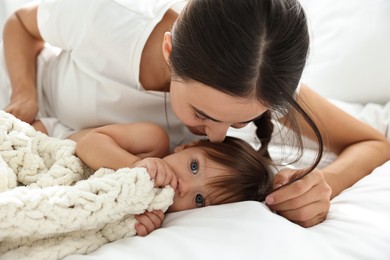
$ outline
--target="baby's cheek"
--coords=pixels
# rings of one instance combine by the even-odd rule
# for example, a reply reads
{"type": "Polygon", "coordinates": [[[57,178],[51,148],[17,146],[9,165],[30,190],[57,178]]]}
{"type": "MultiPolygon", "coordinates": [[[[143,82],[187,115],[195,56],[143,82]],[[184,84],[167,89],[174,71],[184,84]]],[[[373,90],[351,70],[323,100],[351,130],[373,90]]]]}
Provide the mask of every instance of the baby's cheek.
{"type": "Polygon", "coordinates": [[[167,212],[169,213],[181,211],[191,209],[191,207],[189,204],[186,200],[187,199],[178,196],[176,192],[173,200],[173,204],[168,208],[167,212]]]}

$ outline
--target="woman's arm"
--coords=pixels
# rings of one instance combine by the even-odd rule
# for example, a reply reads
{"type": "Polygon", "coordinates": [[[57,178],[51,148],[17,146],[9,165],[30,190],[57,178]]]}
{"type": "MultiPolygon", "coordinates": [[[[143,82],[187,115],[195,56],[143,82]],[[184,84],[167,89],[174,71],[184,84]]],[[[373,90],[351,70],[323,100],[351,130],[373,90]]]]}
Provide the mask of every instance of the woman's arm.
{"type": "Polygon", "coordinates": [[[4,110],[14,115],[20,119],[29,123],[33,122],[38,112],[38,105],[36,89],[36,57],[43,48],[44,43],[38,29],[37,20],[37,4],[33,4],[24,7],[18,10],[9,17],[5,24],[3,34],[3,41],[4,45],[5,59],[12,87],[11,103],[4,110]]]}
{"type": "MultiPolygon", "coordinates": [[[[303,85],[301,89],[300,99],[301,105],[305,106],[302,102],[309,107],[308,112],[319,128],[324,140],[326,147],[338,155],[337,159],[328,166],[322,169],[326,180],[332,189],[332,198],[365,176],[372,172],[374,169],[390,159],[390,144],[387,140],[386,137],[373,128],[341,110],[319,95],[309,88],[303,85]]],[[[312,130],[309,128],[305,122],[300,122],[301,129],[303,134],[315,140],[312,130]]]]}
{"type": "MultiPolygon", "coordinates": [[[[338,155],[335,161],[323,169],[317,169],[302,179],[267,196],[266,201],[270,208],[292,221],[305,227],[312,226],[321,222],[325,219],[330,207],[330,199],[337,195],[371,172],[375,168],[390,159],[390,144],[382,134],[339,109],[307,87],[302,85],[299,97],[299,103],[310,115],[318,126],[327,148],[338,155]]],[[[275,185],[287,183],[294,174],[294,170],[285,170],[275,176],[275,185]]],[[[303,119],[297,116],[302,133],[315,141],[315,134],[303,119]]]]}

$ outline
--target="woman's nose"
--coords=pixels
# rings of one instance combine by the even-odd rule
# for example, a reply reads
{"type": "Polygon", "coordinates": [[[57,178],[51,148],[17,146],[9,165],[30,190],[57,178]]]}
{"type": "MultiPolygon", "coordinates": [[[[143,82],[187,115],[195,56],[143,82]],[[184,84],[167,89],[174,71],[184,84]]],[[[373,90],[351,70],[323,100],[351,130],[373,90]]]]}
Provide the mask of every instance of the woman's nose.
{"type": "Polygon", "coordinates": [[[209,140],[213,143],[218,143],[223,142],[224,138],[225,139],[227,132],[229,128],[229,125],[225,124],[217,123],[219,124],[214,124],[210,126],[206,126],[205,129],[206,134],[209,140]]]}

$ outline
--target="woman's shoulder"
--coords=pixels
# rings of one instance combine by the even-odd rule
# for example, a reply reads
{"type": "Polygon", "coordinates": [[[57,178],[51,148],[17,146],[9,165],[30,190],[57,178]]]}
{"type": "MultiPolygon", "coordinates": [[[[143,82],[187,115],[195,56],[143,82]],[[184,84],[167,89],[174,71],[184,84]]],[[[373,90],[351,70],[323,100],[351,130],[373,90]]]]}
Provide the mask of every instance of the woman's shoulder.
{"type": "Polygon", "coordinates": [[[144,15],[153,17],[161,13],[161,12],[165,13],[168,8],[173,8],[177,9],[178,5],[179,7],[186,4],[186,0],[145,0],[139,1],[117,0],[105,0],[108,1],[113,2],[127,9],[144,15]]]}

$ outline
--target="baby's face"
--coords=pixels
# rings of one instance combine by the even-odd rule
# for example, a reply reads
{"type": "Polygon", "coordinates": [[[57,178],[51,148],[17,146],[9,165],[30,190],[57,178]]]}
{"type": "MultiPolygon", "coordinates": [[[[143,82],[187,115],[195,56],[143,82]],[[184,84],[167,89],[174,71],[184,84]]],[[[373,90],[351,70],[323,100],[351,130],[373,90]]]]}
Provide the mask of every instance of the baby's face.
{"type": "Polygon", "coordinates": [[[202,207],[213,204],[208,197],[211,191],[207,186],[210,180],[210,178],[227,174],[228,169],[208,159],[207,155],[201,147],[190,147],[172,154],[164,158],[164,159],[172,169],[178,179],[178,183],[174,198],[174,201],[168,210],[168,212],[173,212],[196,208],[202,207]]]}

